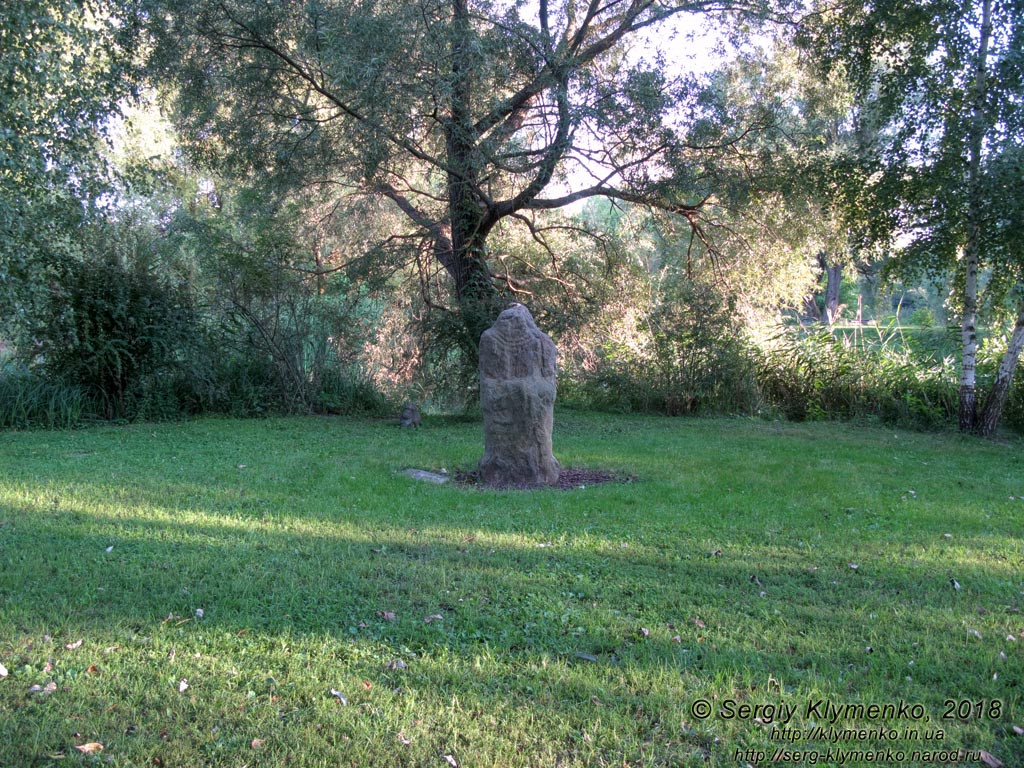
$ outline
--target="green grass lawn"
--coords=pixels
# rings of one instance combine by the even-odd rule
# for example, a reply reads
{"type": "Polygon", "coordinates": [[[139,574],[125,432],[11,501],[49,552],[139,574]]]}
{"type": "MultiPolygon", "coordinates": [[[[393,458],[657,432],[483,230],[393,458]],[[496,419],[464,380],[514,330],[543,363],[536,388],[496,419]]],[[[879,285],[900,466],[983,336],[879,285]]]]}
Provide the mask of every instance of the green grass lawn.
{"type": "Polygon", "coordinates": [[[500,492],[420,483],[397,473],[404,467],[470,469],[483,451],[480,424],[429,417],[415,433],[372,420],[327,419],[217,420],[0,436],[0,675],[0,765],[221,766],[736,766],[764,764],[861,764],[877,751],[905,752],[901,765],[925,764],[934,752],[966,750],[962,762],[984,765],[981,749],[1010,766],[1024,766],[1024,707],[1024,452],[1021,445],[839,425],[622,417],[562,412],[556,416],[555,450],[563,465],[612,469],[637,480],[568,491],[500,492]]]}

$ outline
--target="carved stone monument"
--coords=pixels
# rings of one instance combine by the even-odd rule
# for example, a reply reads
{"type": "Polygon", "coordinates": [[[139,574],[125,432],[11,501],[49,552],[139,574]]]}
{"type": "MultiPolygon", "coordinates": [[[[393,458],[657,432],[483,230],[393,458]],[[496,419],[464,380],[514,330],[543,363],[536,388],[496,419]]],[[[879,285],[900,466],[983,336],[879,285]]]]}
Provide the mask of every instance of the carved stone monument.
{"type": "Polygon", "coordinates": [[[519,303],[503,311],[492,327],[482,334],[479,351],[480,391],[484,422],[485,452],[478,466],[479,481],[487,485],[502,487],[534,487],[554,484],[559,478],[560,467],[552,452],[553,408],[556,395],[556,348],[551,339],[538,329],[528,309],[519,303]]]}

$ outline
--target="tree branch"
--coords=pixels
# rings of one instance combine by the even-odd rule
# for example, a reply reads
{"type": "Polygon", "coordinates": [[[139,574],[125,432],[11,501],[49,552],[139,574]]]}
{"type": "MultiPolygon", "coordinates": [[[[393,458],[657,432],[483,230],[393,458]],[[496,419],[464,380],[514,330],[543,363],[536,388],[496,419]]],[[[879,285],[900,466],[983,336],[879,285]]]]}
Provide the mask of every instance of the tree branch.
{"type": "MultiPolygon", "coordinates": [[[[238,41],[237,47],[249,47],[267,52],[284,64],[287,69],[304,82],[315,92],[327,100],[346,116],[378,133],[391,143],[410,153],[413,157],[445,170],[447,165],[439,159],[423,151],[414,143],[403,137],[393,134],[382,125],[349,104],[328,88],[322,79],[317,79],[297,57],[264,37],[259,31],[254,29],[232,13],[223,1],[219,6],[227,20],[249,37],[235,37],[238,41]]],[[[227,39],[233,36],[222,35],[227,39]]]]}

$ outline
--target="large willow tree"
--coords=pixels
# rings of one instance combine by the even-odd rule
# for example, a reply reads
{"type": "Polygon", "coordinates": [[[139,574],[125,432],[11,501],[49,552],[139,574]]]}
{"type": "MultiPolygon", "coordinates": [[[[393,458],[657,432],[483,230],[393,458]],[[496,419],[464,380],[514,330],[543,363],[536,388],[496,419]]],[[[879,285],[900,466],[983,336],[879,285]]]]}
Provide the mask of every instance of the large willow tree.
{"type": "Polygon", "coordinates": [[[151,0],[148,13],[155,35],[154,73],[175,89],[175,114],[192,153],[230,179],[252,174],[292,191],[333,189],[338,200],[374,200],[402,213],[406,226],[366,244],[366,254],[413,242],[450,278],[449,308],[459,316],[470,350],[514,287],[489,254],[488,237],[500,223],[519,225],[531,236],[542,238],[537,216],[597,196],[653,206],[685,218],[696,238],[703,236],[702,217],[727,182],[720,157],[733,153],[748,127],[722,124],[712,105],[703,104],[693,80],[668,73],[656,55],[640,56],[629,47],[657,47],[659,30],[675,17],[698,14],[712,22],[738,13],[739,4],[725,0],[541,0],[535,3],[492,0],[312,0],[288,2],[229,0],[151,0]]]}

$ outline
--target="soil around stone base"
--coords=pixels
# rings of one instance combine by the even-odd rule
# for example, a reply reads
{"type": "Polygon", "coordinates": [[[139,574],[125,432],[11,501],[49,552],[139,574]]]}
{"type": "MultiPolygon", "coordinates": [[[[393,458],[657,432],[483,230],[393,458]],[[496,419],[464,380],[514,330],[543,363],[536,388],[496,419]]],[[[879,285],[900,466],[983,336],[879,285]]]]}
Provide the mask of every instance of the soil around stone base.
{"type": "Polygon", "coordinates": [[[517,484],[497,485],[489,485],[481,483],[477,471],[456,471],[454,475],[454,482],[460,486],[496,490],[538,490],[551,489],[567,491],[584,489],[590,486],[611,483],[632,483],[637,481],[637,476],[617,473],[608,470],[579,468],[562,468],[557,483],[545,485],[521,485],[517,484]]]}

